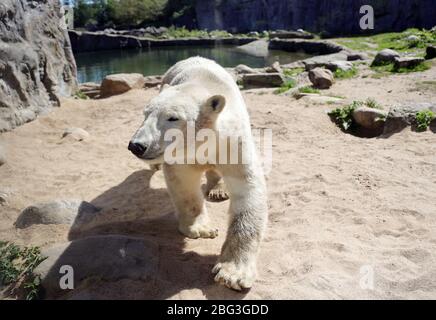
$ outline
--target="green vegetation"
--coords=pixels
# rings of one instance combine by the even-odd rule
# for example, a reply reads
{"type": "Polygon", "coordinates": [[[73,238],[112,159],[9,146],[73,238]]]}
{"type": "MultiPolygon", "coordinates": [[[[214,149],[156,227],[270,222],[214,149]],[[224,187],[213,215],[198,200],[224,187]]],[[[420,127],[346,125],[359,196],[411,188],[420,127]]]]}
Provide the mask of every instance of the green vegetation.
{"type": "MultiPolygon", "coordinates": [[[[376,109],[382,109],[381,105],[375,101],[375,99],[369,98],[365,101],[353,101],[351,104],[341,108],[337,108],[328,113],[335,121],[335,123],[345,131],[349,130],[354,124],[354,121],[352,115],[355,109],[363,106],[376,109]]],[[[379,120],[384,120],[383,118],[379,120]]]]}
{"type": "Polygon", "coordinates": [[[355,77],[358,73],[358,69],[357,68],[353,66],[351,69],[347,70],[337,69],[334,73],[335,78],[340,79],[346,79],[355,77]]]}
{"type": "Polygon", "coordinates": [[[334,39],[336,42],[351,49],[361,51],[369,51],[378,50],[378,51],[389,48],[401,52],[409,52],[414,51],[419,52],[423,52],[427,45],[432,44],[436,44],[436,32],[423,29],[423,30],[412,28],[403,32],[376,34],[378,35],[334,39]],[[411,40],[407,38],[412,35],[417,36],[416,40],[411,40]]]}
{"type": "Polygon", "coordinates": [[[78,91],[74,94],[74,98],[79,99],[86,100],[90,98],[86,95],[86,94],[79,90],[80,91],[78,91]]]}
{"type": "Polygon", "coordinates": [[[296,86],[296,81],[293,79],[288,79],[281,87],[274,91],[274,94],[280,94],[284,93],[288,91],[296,86]]]}
{"type": "Polygon", "coordinates": [[[313,86],[305,86],[303,87],[302,87],[298,89],[300,93],[315,94],[321,93],[319,92],[321,91],[317,89],[312,87],[313,86]]]}
{"type": "Polygon", "coordinates": [[[423,110],[416,113],[416,119],[417,131],[423,132],[421,131],[426,131],[430,124],[436,117],[435,113],[429,110],[423,110]]]}
{"type": "Polygon", "coordinates": [[[23,248],[11,243],[0,241],[0,288],[6,288],[2,291],[10,296],[21,295],[26,299],[31,300],[37,298],[39,293],[41,279],[33,273],[34,269],[47,258],[41,256],[40,249],[36,247],[25,247],[23,248]]]}
{"type": "MultiPolygon", "coordinates": [[[[75,11],[75,17],[74,21],[76,28],[91,27],[107,28],[120,27],[125,28],[142,26],[148,24],[163,25],[169,25],[173,24],[183,17],[194,17],[194,1],[190,0],[76,0],[74,5],[75,11]]],[[[65,0],[64,3],[70,3],[73,1],[65,0]]]]}
{"type": "Polygon", "coordinates": [[[305,68],[301,67],[296,67],[298,68],[286,69],[283,72],[286,77],[294,77],[300,74],[305,71],[305,68]]]}
{"type": "Polygon", "coordinates": [[[353,102],[353,103],[347,106],[341,108],[337,108],[329,112],[328,115],[332,117],[335,121],[336,124],[346,131],[351,128],[354,122],[352,115],[354,111],[359,105],[359,103],[353,102]]]}
{"type": "Polygon", "coordinates": [[[403,73],[420,72],[425,71],[431,68],[431,67],[430,63],[426,62],[424,62],[412,68],[398,68],[400,69],[395,68],[394,64],[393,63],[384,65],[382,66],[371,66],[371,69],[377,73],[379,74],[377,75],[373,75],[373,77],[378,78],[388,75],[392,73],[403,73]]]}

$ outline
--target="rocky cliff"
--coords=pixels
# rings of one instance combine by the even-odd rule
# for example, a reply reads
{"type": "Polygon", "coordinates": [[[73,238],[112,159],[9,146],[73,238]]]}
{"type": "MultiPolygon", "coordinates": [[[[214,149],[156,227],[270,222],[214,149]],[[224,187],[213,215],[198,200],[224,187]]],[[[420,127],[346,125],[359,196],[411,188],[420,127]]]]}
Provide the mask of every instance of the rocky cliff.
{"type": "Polygon", "coordinates": [[[67,32],[62,25],[60,5],[58,0],[1,0],[0,5],[0,132],[9,130],[24,123],[35,119],[37,115],[59,105],[59,97],[71,95],[76,89],[76,66],[67,32]]]}
{"type": "Polygon", "coordinates": [[[362,15],[358,12],[362,5],[372,5],[375,11],[375,32],[399,31],[411,27],[429,28],[436,24],[436,8],[434,0],[197,0],[196,9],[199,28],[212,29],[223,29],[235,32],[244,32],[254,30],[297,29],[301,28],[313,32],[320,32],[324,31],[332,35],[355,34],[363,33],[358,24],[362,15]]]}

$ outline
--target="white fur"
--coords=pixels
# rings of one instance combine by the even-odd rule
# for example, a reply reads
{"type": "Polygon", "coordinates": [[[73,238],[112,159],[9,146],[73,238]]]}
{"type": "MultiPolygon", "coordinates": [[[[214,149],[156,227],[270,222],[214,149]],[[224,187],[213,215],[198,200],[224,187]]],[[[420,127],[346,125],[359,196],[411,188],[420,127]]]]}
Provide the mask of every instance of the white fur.
{"type": "Polygon", "coordinates": [[[149,148],[144,156],[151,164],[162,162],[162,153],[168,143],[163,140],[164,132],[172,127],[185,131],[187,121],[194,121],[198,129],[208,127],[215,131],[220,139],[230,136],[242,137],[246,143],[247,160],[244,164],[170,165],[164,163],[163,168],[168,189],[179,217],[179,231],[191,238],[215,238],[218,231],[210,225],[200,183],[201,176],[206,171],[211,170],[223,177],[230,196],[230,204],[229,208],[230,222],[226,240],[222,248],[221,256],[213,269],[216,281],[236,290],[251,287],[256,277],[256,259],[261,239],[267,220],[267,198],[263,171],[259,164],[251,134],[249,117],[245,103],[238,87],[228,72],[212,60],[196,57],[179,62],[165,73],[161,92],[145,109],[145,121],[132,140],[146,144],[149,148]],[[214,111],[207,102],[215,96],[225,101],[224,109],[214,111]],[[180,121],[168,122],[169,117],[177,117],[180,121]]]}

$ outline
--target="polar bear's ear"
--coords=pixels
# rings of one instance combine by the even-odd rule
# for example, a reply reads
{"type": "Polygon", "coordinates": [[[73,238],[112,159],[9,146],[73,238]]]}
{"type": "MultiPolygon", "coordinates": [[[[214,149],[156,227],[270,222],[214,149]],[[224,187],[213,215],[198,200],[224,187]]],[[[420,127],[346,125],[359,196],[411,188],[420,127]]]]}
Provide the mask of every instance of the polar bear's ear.
{"type": "Polygon", "coordinates": [[[226,100],[224,96],[220,95],[216,95],[209,98],[206,103],[205,106],[209,112],[219,113],[224,109],[226,102],[226,100]]]}
{"type": "Polygon", "coordinates": [[[161,85],[159,93],[160,92],[161,92],[170,87],[172,87],[168,84],[166,83],[162,85],[161,85]]]}

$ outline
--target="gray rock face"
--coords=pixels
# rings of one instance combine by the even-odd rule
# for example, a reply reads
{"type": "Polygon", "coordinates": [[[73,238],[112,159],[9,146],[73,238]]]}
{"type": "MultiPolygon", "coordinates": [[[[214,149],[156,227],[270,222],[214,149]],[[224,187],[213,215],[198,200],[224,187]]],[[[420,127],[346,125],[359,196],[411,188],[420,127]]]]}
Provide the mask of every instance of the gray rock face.
{"type": "MultiPolygon", "coordinates": [[[[416,113],[425,110],[429,110],[436,113],[436,104],[428,103],[419,103],[421,104],[409,105],[403,105],[392,107],[389,111],[385,124],[383,134],[390,135],[401,131],[407,127],[415,124],[416,118],[416,113]]],[[[436,120],[433,120],[431,126],[436,125],[436,120]]]]}
{"type": "Polygon", "coordinates": [[[76,76],[76,66],[67,32],[62,27],[59,1],[53,0],[36,1],[18,0],[2,0],[0,4],[0,132],[10,130],[17,126],[35,119],[37,115],[46,111],[52,106],[59,106],[59,97],[71,95],[77,89],[76,76]]]}
{"type": "Polygon", "coordinates": [[[74,288],[79,288],[88,278],[96,278],[106,281],[116,281],[121,279],[140,280],[145,281],[157,272],[159,251],[156,244],[145,240],[141,238],[136,238],[121,236],[110,235],[108,236],[97,236],[85,238],[70,242],[56,245],[41,252],[43,256],[48,257],[33,271],[42,278],[42,286],[45,288],[46,298],[55,298],[67,293],[70,290],[62,290],[59,285],[61,278],[64,274],[60,273],[62,266],[71,266],[74,273],[74,288]]]}
{"type": "Polygon", "coordinates": [[[255,74],[245,74],[242,79],[244,89],[253,88],[266,88],[279,87],[284,84],[284,77],[279,73],[259,73],[255,74]]]}
{"type": "Polygon", "coordinates": [[[326,32],[333,35],[348,34],[361,34],[366,32],[360,29],[359,22],[362,16],[359,12],[360,7],[364,5],[372,5],[375,11],[377,32],[400,31],[410,27],[425,28],[429,29],[435,25],[436,7],[433,0],[391,0],[387,1],[375,0],[271,0],[196,0],[196,14],[199,28],[212,30],[223,29],[233,32],[241,32],[284,29],[285,30],[296,30],[300,28],[313,32],[326,32]]]}
{"type": "Polygon", "coordinates": [[[360,107],[353,111],[353,118],[356,123],[361,126],[367,129],[374,130],[378,130],[384,126],[384,122],[387,116],[387,112],[379,109],[364,107],[360,107]]]}
{"type": "Polygon", "coordinates": [[[377,53],[377,54],[373,61],[372,65],[374,66],[378,66],[391,63],[394,63],[395,59],[400,57],[399,53],[393,50],[389,49],[385,49],[381,51],[377,53]]]}
{"type": "Polygon", "coordinates": [[[431,59],[436,58],[436,46],[428,46],[426,50],[426,55],[425,59],[431,59]]]}
{"type": "Polygon", "coordinates": [[[330,70],[321,68],[316,68],[314,69],[309,71],[309,78],[315,88],[322,89],[327,89],[331,87],[334,81],[333,73],[330,70]]]}
{"type": "Polygon", "coordinates": [[[76,220],[84,221],[91,218],[91,216],[100,210],[88,202],[77,200],[58,200],[51,202],[38,204],[28,207],[21,212],[15,224],[16,228],[26,228],[32,225],[39,224],[67,224],[72,225],[76,220]]]}

